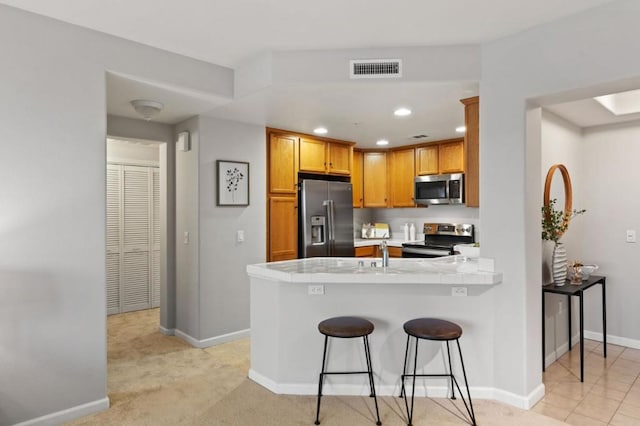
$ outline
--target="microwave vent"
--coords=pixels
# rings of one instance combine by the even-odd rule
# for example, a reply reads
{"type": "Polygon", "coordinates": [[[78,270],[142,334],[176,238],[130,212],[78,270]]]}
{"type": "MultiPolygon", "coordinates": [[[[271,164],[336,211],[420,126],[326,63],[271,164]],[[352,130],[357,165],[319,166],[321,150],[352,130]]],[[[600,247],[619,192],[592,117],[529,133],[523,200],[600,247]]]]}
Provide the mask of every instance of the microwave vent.
{"type": "Polygon", "coordinates": [[[398,78],[402,77],[402,61],[399,59],[378,59],[374,60],[350,60],[350,79],[371,78],[398,78]]]}

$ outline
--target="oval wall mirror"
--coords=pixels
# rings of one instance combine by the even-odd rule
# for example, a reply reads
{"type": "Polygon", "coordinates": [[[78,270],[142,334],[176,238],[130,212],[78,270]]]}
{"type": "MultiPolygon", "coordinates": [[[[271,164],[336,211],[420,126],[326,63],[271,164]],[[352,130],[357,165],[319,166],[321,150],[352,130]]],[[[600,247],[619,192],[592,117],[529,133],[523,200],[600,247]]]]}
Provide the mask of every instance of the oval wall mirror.
{"type": "MultiPolygon", "coordinates": [[[[551,166],[546,176],[544,192],[544,206],[548,209],[551,197],[552,183],[556,171],[560,172],[562,177],[564,189],[564,215],[563,224],[568,228],[569,221],[572,211],[572,189],[571,180],[567,168],[562,164],[556,164],[551,166]]],[[[562,197],[555,197],[561,202],[562,197]]]]}

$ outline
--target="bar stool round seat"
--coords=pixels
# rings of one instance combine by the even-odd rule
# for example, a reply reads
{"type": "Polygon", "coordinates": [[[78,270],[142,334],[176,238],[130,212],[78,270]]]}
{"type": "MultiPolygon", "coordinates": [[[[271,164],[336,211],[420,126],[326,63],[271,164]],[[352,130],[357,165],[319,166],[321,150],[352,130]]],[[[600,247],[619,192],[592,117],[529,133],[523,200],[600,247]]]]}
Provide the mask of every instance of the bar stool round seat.
{"type": "Polygon", "coordinates": [[[324,343],[322,367],[319,378],[317,401],[317,408],[315,424],[320,425],[319,416],[324,378],[327,375],[336,375],[367,374],[371,391],[370,396],[374,399],[376,414],[376,425],[381,425],[372,372],[371,359],[368,337],[374,330],[374,324],[363,318],[351,316],[332,317],[322,321],[318,325],[318,330],[325,336],[324,343]],[[326,371],[327,365],[327,355],[328,341],[329,337],[334,338],[363,338],[365,357],[367,371],[326,371]]]}
{"type": "Polygon", "coordinates": [[[348,316],[344,316],[342,317],[336,317],[325,320],[319,323],[318,328],[320,332],[326,336],[341,338],[347,338],[362,337],[371,334],[374,329],[374,324],[363,318],[348,316]]]}
{"type": "Polygon", "coordinates": [[[435,318],[419,318],[410,320],[404,323],[403,327],[407,335],[403,372],[401,376],[401,392],[400,397],[405,398],[405,406],[407,413],[408,425],[412,426],[416,377],[447,377],[450,379],[451,394],[451,399],[456,399],[455,392],[456,387],[470,417],[472,425],[476,426],[476,420],[471,398],[459,340],[462,334],[462,329],[459,325],[449,321],[435,318]],[[418,343],[420,339],[434,341],[445,342],[448,362],[448,373],[440,374],[417,374],[418,352],[418,343]],[[449,343],[454,340],[456,341],[467,395],[467,400],[464,396],[453,373],[449,343]],[[409,366],[409,346],[411,337],[415,339],[415,345],[413,373],[408,373],[407,370],[409,366]],[[411,406],[408,404],[405,386],[405,381],[406,377],[412,377],[413,381],[412,385],[411,406]]]}
{"type": "Polygon", "coordinates": [[[462,334],[462,328],[458,325],[452,322],[440,319],[432,318],[420,318],[407,321],[404,325],[404,329],[407,334],[419,338],[429,340],[437,340],[442,341],[458,339],[462,334]]]}

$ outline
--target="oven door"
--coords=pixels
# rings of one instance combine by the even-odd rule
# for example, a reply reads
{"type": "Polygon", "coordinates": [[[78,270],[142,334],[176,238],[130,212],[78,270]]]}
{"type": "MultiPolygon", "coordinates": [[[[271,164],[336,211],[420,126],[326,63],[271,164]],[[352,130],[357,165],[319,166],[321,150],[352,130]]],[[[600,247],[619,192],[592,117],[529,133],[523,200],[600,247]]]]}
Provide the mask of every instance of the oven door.
{"type": "Polygon", "coordinates": [[[450,256],[450,252],[444,250],[438,249],[433,249],[425,247],[408,247],[402,246],[402,258],[434,258],[446,256],[450,256]]]}

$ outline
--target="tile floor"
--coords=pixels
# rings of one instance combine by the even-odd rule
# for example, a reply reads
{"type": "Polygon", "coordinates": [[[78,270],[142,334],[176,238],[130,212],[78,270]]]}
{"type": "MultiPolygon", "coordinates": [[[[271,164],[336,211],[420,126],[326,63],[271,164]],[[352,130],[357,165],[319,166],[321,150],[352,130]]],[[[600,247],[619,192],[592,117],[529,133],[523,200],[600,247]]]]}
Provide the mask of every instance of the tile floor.
{"type": "Polygon", "coordinates": [[[633,425],[640,426],[640,350],[607,344],[607,359],[603,357],[602,343],[585,339],[584,383],[580,383],[580,355],[578,345],[574,346],[572,351],[566,353],[546,369],[543,378],[546,389],[546,395],[532,410],[573,425],[587,426],[596,425],[609,425],[622,426],[633,425]]]}

